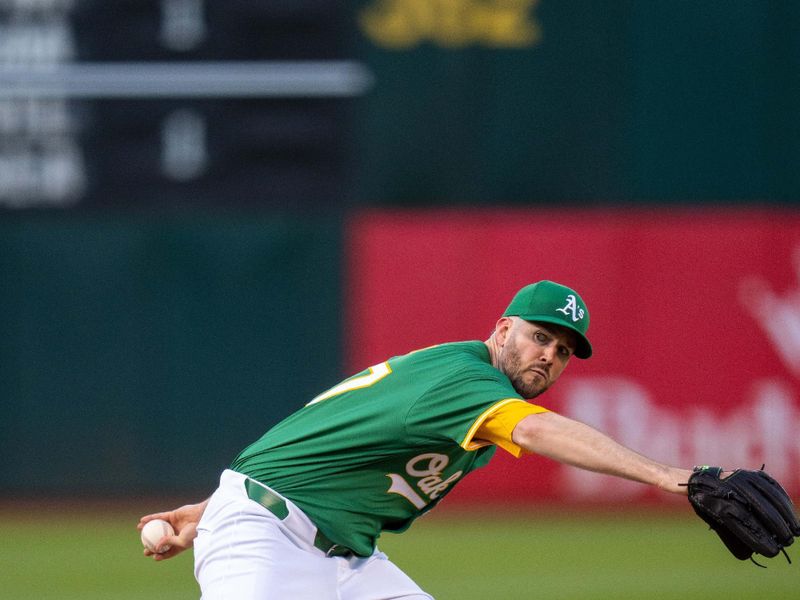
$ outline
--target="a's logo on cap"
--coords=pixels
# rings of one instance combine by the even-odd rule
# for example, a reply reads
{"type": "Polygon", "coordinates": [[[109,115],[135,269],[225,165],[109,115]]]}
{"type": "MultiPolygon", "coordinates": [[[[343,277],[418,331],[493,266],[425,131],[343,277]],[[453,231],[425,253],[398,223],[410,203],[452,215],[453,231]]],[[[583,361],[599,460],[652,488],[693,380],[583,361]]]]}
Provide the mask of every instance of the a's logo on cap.
{"type": "Polygon", "coordinates": [[[573,294],[567,295],[567,302],[563,308],[557,308],[556,310],[568,316],[570,316],[573,322],[578,321],[584,317],[585,313],[584,309],[578,306],[576,298],[573,294]]]}

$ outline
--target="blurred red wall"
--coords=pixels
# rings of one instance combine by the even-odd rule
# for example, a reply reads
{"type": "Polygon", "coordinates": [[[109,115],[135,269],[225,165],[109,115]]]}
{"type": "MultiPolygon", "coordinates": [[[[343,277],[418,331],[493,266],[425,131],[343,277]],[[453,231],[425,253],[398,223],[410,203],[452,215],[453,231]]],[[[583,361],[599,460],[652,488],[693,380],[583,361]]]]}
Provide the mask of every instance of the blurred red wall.
{"type": "MultiPolygon", "coordinates": [[[[391,356],[435,343],[465,339],[486,339],[513,294],[523,285],[541,279],[553,279],[575,288],[587,303],[591,316],[589,335],[595,354],[589,361],[573,360],[557,385],[536,401],[554,410],[597,426],[632,448],[659,460],[683,466],[703,464],[756,468],[763,464],[797,496],[800,488],[800,214],[773,210],[475,210],[367,211],[350,220],[347,236],[348,281],[345,288],[347,365],[354,372],[391,356]]],[[[643,486],[567,468],[535,456],[517,461],[499,451],[491,465],[465,480],[447,501],[517,500],[599,502],[669,501],[665,496],[643,486]]]]}

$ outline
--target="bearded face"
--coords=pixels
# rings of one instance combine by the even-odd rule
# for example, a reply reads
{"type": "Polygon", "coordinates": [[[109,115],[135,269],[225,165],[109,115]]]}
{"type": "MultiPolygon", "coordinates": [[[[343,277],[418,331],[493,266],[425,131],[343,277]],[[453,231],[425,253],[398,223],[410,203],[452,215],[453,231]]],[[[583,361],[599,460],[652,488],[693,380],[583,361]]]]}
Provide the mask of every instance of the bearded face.
{"type": "Polygon", "coordinates": [[[498,353],[498,367],[510,380],[514,388],[523,398],[532,399],[544,392],[556,381],[565,367],[574,349],[574,340],[571,334],[556,327],[548,327],[535,323],[515,319],[507,332],[505,341],[498,353]]]}
{"type": "MultiPolygon", "coordinates": [[[[523,359],[521,350],[516,344],[514,339],[518,336],[513,335],[502,349],[499,359],[499,368],[509,379],[517,393],[524,398],[533,399],[548,389],[549,385],[545,375],[532,371],[523,359]]],[[[540,365],[539,369],[547,369],[540,365]]]]}

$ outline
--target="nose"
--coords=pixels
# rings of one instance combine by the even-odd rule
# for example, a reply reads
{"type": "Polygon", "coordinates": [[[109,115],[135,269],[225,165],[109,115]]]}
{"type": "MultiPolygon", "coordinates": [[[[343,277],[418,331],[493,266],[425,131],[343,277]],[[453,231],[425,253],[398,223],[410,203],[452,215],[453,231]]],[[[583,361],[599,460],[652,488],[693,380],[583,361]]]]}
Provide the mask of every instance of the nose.
{"type": "Polygon", "coordinates": [[[552,365],[555,357],[556,349],[555,343],[549,345],[543,349],[540,357],[540,361],[549,365],[552,365]]]}

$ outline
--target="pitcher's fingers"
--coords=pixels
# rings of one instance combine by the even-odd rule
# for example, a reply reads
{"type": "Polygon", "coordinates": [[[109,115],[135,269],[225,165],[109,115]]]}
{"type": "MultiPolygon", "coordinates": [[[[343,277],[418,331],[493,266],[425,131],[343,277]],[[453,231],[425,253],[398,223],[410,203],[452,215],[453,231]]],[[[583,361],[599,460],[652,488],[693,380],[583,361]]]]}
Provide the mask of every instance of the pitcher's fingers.
{"type": "Polygon", "coordinates": [[[146,523],[153,520],[158,519],[164,520],[171,523],[172,510],[171,511],[163,512],[146,515],[141,517],[137,525],[137,529],[141,530],[146,523]]]}
{"type": "Polygon", "coordinates": [[[187,549],[178,545],[173,545],[170,549],[165,552],[161,553],[150,553],[155,561],[161,561],[169,559],[174,557],[187,549]]]}

